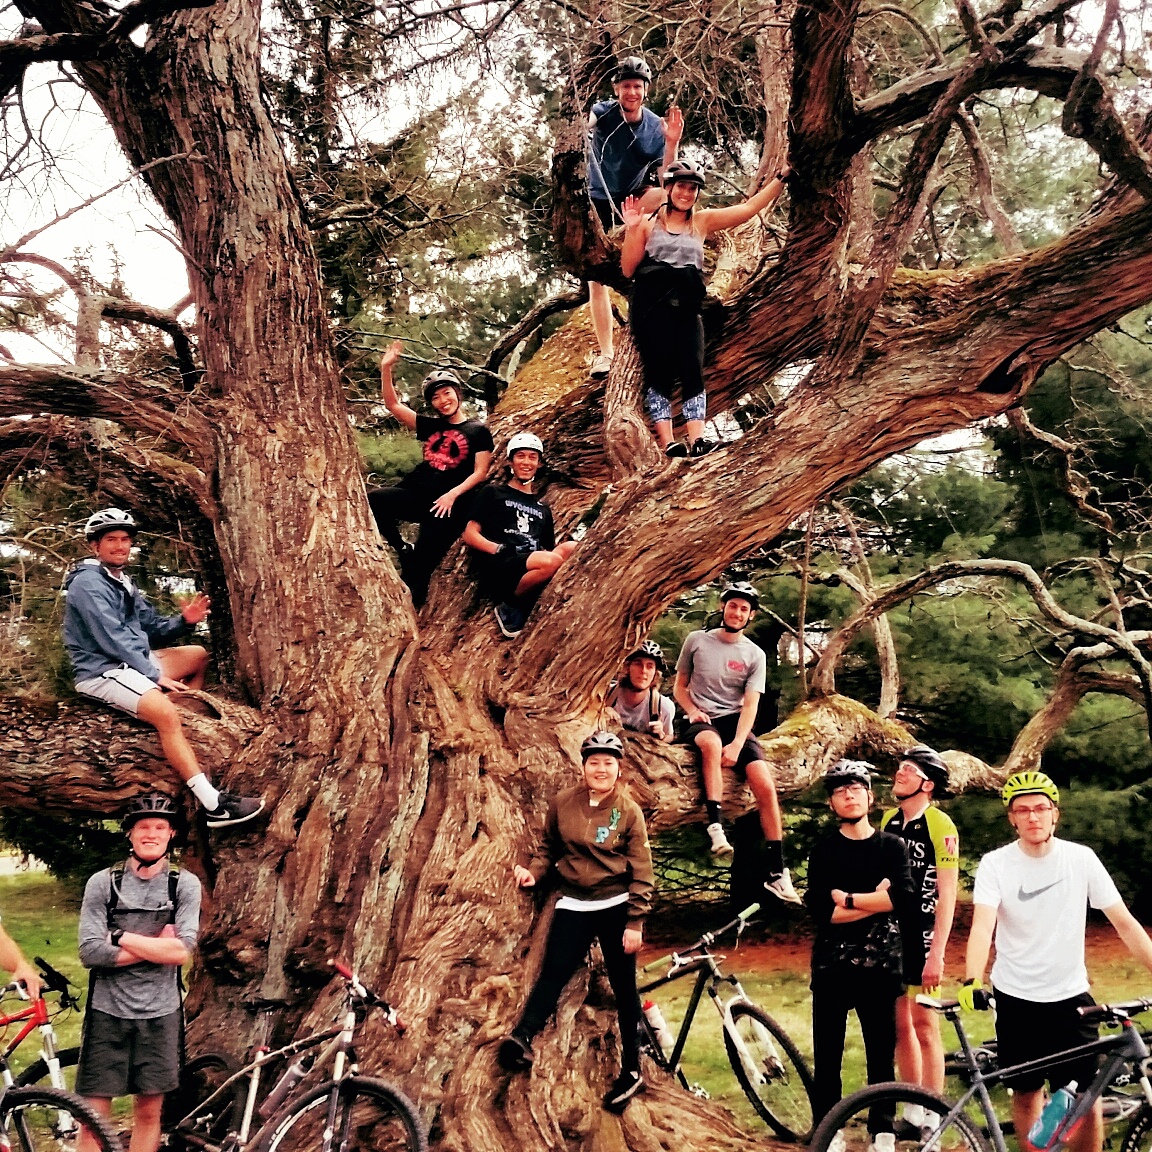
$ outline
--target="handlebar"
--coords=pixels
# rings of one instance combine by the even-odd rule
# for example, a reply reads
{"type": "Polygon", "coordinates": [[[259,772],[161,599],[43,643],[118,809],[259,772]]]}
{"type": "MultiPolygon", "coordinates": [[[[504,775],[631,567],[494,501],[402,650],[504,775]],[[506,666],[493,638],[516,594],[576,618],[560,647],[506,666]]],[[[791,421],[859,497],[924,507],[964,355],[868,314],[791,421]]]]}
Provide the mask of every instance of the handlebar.
{"type": "Polygon", "coordinates": [[[407,1028],[394,1008],[366,987],[352,969],[336,958],[329,958],[328,963],[346,982],[349,993],[369,1007],[377,1007],[382,1010],[388,1023],[394,1027],[399,1034],[403,1034],[407,1028]]]}
{"type": "Polygon", "coordinates": [[[680,953],[674,952],[644,965],[641,971],[648,972],[669,963],[679,964],[691,961],[693,952],[706,951],[716,940],[735,928],[738,935],[743,932],[744,926],[760,909],[760,903],[753,903],[743,910],[730,922],[712,932],[705,933],[693,944],[680,953]]]}
{"type": "Polygon", "coordinates": [[[1152,998],[1142,998],[1137,1000],[1110,1004],[1095,1005],[1079,1008],[1078,1012],[1081,1017],[1088,1021],[1103,1021],[1117,1023],[1125,1021],[1133,1016],[1152,1009],[1152,998]]]}

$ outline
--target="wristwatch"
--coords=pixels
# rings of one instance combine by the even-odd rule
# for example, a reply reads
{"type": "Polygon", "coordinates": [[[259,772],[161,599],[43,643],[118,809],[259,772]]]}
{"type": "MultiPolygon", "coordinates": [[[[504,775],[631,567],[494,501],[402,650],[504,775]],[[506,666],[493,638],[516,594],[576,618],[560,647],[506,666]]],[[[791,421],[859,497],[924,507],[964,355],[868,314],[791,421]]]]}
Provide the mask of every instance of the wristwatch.
{"type": "Polygon", "coordinates": [[[117,928],[112,930],[110,934],[110,943],[116,947],[120,947],[122,938],[125,930],[117,928]]]}
{"type": "Polygon", "coordinates": [[[855,908],[854,894],[848,893],[845,897],[845,908],[849,910],[854,910],[855,908]]]}

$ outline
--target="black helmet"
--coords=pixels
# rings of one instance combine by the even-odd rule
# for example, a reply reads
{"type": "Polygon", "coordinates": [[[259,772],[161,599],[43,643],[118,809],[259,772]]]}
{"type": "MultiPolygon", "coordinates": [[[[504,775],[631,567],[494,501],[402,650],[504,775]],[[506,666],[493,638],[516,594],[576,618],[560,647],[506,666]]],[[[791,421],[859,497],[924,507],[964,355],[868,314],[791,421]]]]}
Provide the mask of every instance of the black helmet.
{"type": "Polygon", "coordinates": [[[852,783],[861,783],[871,791],[871,774],[874,766],[865,761],[841,759],[834,763],[826,772],[823,781],[827,794],[831,795],[835,788],[852,783]]]}
{"type": "Polygon", "coordinates": [[[618,83],[630,79],[639,79],[650,85],[652,78],[652,72],[646,62],[638,56],[628,56],[619,61],[612,75],[612,84],[618,83]]]}
{"type": "Polygon", "coordinates": [[[127,833],[139,820],[147,818],[162,818],[167,819],[174,832],[178,830],[181,814],[179,809],[171,797],[158,792],[137,797],[122,818],[122,829],[127,833]]]}
{"type": "Polygon", "coordinates": [[[624,751],[622,742],[618,736],[611,732],[602,729],[593,731],[584,741],[581,746],[581,755],[582,761],[597,753],[606,753],[619,759],[623,759],[624,751]]]}
{"type": "Polygon", "coordinates": [[[722,604],[733,598],[742,598],[749,602],[753,610],[758,609],[760,604],[758,592],[749,582],[740,581],[729,584],[723,590],[720,598],[722,604]]]}
{"type": "Polygon", "coordinates": [[[673,162],[665,168],[663,176],[663,184],[666,189],[676,182],[692,182],[702,189],[706,183],[705,173],[701,166],[691,161],[682,159],[673,162]]]}
{"type": "Polygon", "coordinates": [[[85,523],[84,535],[87,540],[93,542],[99,539],[109,531],[120,530],[128,532],[134,539],[138,531],[138,526],[130,513],[117,508],[107,508],[92,514],[85,523]]]}
{"type": "Polygon", "coordinates": [[[665,666],[663,652],[659,645],[651,640],[645,640],[626,657],[625,663],[639,657],[646,657],[654,660],[659,671],[663,671],[665,666]]]}
{"type": "Polygon", "coordinates": [[[944,799],[949,796],[949,771],[947,765],[936,751],[925,745],[916,745],[904,751],[899,759],[915,764],[934,785],[933,798],[944,799]]]}
{"type": "Polygon", "coordinates": [[[443,387],[452,387],[456,392],[458,400],[463,400],[463,385],[458,375],[454,370],[446,368],[439,368],[431,372],[425,379],[423,383],[423,391],[424,401],[427,406],[431,406],[432,397],[436,390],[443,387]]]}

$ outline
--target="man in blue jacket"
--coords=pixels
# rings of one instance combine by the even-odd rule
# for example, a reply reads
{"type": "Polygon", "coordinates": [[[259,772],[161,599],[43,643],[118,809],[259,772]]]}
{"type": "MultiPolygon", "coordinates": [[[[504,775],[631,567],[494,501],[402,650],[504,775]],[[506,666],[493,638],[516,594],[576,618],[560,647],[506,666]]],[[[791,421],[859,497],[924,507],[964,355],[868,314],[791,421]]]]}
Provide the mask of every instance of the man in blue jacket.
{"type": "Polygon", "coordinates": [[[202,592],[191,599],[176,616],[166,617],[155,611],[125,573],[138,528],[130,513],[111,507],[93,514],[86,523],[85,534],[93,555],[76,566],[65,579],[66,607],[62,636],[76,675],[75,690],[135,716],[156,727],[164,754],[206,810],[208,827],[222,827],[247,822],[264,810],[264,801],[236,796],[216,789],[202,770],[184,733],[179,713],[169,694],[203,687],[209,653],[200,645],[152,648],[188,634],[207,616],[211,602],[202,592]]]}

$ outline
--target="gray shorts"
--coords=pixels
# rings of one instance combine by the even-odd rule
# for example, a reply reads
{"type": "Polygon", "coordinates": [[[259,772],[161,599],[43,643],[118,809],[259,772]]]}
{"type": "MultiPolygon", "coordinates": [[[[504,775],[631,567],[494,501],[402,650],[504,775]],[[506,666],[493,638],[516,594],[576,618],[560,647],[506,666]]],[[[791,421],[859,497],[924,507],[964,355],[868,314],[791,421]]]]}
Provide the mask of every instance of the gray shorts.
{"type": "Polygon", "coordinates": [[[160,690],[157,683],[126,664],[105,672],[100,676],[78,681],[74,689],[79,693],[99,700],[134,716],[138,715],[138,704],[141,697],[149,691],[160,690]]]}
{"type": "Polygon", "coordinates": [[[87,1097],[110,1098],[127,1095],[160,1095],[174,1090],[179,1084],[181,1052],[182,1010],[155,1018],[132,1020],[120,1018],[89,1007],[85,1013],[82,1042],[75,1087],[76,1094],[87,1097]]]}

